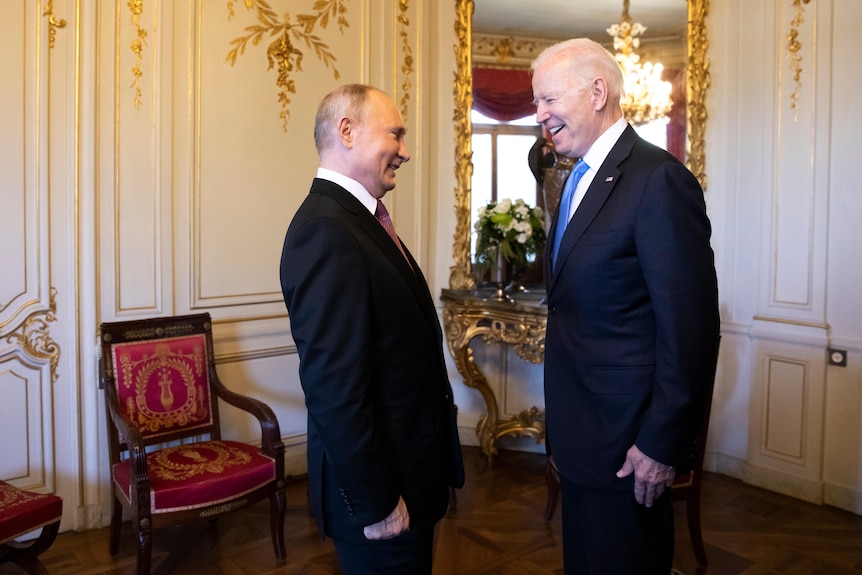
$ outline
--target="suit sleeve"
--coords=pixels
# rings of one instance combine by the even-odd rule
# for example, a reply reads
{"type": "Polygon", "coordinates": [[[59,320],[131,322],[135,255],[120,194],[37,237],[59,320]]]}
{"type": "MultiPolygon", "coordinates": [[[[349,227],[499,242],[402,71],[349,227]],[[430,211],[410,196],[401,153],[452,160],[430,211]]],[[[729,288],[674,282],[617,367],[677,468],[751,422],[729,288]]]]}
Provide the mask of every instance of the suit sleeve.
{"type": "Polygon", "coordinates": [[[635,232],[638,256],[655,315],[656,333],[656,378],[652,399],[636,439],[639,449],[654,459],[666,464],[675,464],[697,429],[708,394],[712,392],[719,328],[716,277],[710,239],[711,231],[701,188],[692,174],[676,162],[659,165],[651,176],[639,210],[635,232]]]}
{"type": "Polygon", "coordinates": [[[288,233],[282,258],[282,278],[291,321],[291,329],[301,357],[300,374],[310,421],[324,446],[326,461],[334,471],[343,497],[348,498],[355,513],[350,519],[357,527],[373,524],[387,516],[396,506],[399,495],[395,473],[382,433],[377,427],[375,378],[369,348],[373,322],[369,274],[362,251],[351,231],[335,219],[315,219],[288,233]]]}

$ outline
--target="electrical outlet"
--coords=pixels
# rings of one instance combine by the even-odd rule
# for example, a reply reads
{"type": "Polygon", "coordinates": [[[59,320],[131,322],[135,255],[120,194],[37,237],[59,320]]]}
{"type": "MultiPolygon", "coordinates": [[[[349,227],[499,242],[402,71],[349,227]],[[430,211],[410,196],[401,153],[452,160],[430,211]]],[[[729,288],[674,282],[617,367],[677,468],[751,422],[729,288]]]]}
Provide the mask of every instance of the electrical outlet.
{"type": "Polygon", "coordinates": [[[828,361],[829,365],[834,366],[846,367],[847,363],[847,351],[832,348],[828,348],[827,352],[828,354],[828,361]]]}

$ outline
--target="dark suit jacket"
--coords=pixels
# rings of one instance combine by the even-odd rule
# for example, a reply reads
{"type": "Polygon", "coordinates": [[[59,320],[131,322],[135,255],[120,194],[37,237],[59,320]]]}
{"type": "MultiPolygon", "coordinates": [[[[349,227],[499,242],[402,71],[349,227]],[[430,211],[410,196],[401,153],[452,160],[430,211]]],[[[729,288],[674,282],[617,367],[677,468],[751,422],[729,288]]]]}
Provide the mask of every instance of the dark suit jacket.
{"type": "Polygon", "coordinates": [[[350,193],[332,182],[317,178],[286,233],[281,263],[281,284],[300,358],[300,376],[308,411],[308,461],[311,504],[321,530],[332,536],[362,539],[362,527],[381,521],[395,508],[399,495],[404,497],[412,522],[437,522],[446,512],[450,486],[461,487],[464,477],[451,389],[444,360],[442,334],[433,301],[417,263],[407,250],[410,266],[376,218],[350,193]]]}
{"type": "MultiPolygon", "coordinates": [[[[686,454],[697,432],[707,396],[712,393],[719,329],[716,274],[703,193],[695,177],[670,154],[642,139],[628,126],[601,166],[563,236],[555,270],[546,265],[545,273],[549,316],[546,335],[545,378],[547,432],[560,473],[574,483],[600,488],[631,489],[633,476],[620,481],[615,476],[632,444],[659,462],[687,467],[686,454]]],[[[547,237],[554,238],[553,226],[547,237]]]]}

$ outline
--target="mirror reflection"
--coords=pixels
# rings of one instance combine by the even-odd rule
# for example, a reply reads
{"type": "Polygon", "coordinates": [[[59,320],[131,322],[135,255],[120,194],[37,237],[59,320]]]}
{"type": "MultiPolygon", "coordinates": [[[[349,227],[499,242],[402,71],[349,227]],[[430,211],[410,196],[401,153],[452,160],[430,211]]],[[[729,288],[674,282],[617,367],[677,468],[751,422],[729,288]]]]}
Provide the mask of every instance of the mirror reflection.
{"type": "MultiPolygon", "coordinates": [[[[548,216],[556,210],[561,185],[575,159],[555,157],[550,139],[535,122],[529,67],[533,59],[548,45],[570,37],[587,36],[605,45],[627,70],[624,56],[646,66],[647,62],[663,65],[660,77],[670,96],[670,111],[651,101],[656,118],[649,118],[650,105],[642,105],[625,116],[645,138],[669,150],[688,165],[705,186],[702,170],[702,143],[691,146],[692,117],[696,123],[706,117],[702,107],[705,81],[698,81],[693,92],[688,85],[693,60],[697,78],[705,75],[705,68],[699,70],[704,54],[691,61],[686,50],[699,42],[692,39],[692,31],[703,34],[704,0],[579,0],[563,3],[553,0],[536,0],[527,4],[521,0],[455,0],[459,11],[456,30],[462,25],[470,40],[468,55],[459,55],[459,67],[470,87],[469,110],[460,121],[464,128],[458,130],[456,210],[459,216],[454,249],[456,264],[450,277],[450,288],[472,287],[477,279],[470,274],[475,248],[475,225],[479,209],[493,201],[522,199],[529,205],[543,207],[548,216]]],[[[459,86],[456,80],[456,128],[459,128],[459,86]]],[[[699,142],[703,127],[695,134],[699,142]]],[[[541,282],[541,276],[526,278],[541,282]]]]}

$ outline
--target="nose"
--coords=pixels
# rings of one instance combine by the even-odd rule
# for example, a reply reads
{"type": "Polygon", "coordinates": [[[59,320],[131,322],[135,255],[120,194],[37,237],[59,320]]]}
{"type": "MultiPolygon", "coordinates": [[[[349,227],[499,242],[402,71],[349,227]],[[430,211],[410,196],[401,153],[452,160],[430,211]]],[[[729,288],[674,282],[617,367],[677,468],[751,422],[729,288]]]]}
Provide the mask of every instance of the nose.
{"type": "Polygon", "coordinates": [[[405,142],[402,140],[399,147],[398,156],[402,163],[409,161],[411,157],[405,142]]]}
{"type": "Polygon", "coordinates": [[[549,118],[549,114],[547,112],[544,108],[543,104],[539,103],[536,109],[536,121],[538,124],[542,124],[549,118]]]}

